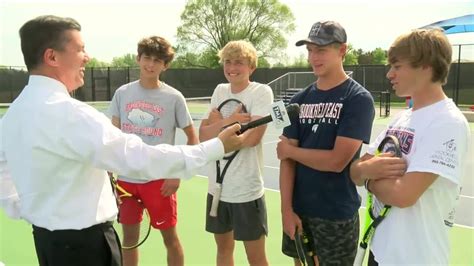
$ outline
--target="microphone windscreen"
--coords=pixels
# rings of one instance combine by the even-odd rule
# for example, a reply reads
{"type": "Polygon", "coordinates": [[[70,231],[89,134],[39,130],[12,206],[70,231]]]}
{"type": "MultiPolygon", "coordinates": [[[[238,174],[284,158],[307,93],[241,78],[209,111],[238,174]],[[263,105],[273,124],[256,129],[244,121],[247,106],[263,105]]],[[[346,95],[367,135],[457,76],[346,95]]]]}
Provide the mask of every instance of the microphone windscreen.
{"type": "Polygon", "coordinates": [[[299,112],[300,112],[300,108],[298,104],[297,103],[293,103],[286,106],[287,113],[291,120],[292,119],[298,118],[299,112]]]}

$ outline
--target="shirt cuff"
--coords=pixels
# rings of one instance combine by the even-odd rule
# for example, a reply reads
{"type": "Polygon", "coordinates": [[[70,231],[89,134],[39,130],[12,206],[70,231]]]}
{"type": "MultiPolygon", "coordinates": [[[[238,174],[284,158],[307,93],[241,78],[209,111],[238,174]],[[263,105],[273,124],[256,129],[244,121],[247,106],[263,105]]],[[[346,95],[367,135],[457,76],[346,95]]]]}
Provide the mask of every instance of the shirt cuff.
{"type": "Polygon", "coordinates": [[[214,161],[219,160],[223,158],[225,154],[224,151],[224,147],[222,141],[218,138],[217,137],[204,142],[200,144],[205,154],[208,161],[214,161]]]}
{"type": "Polygon", "coordinates": [[[19,219],[21,218],[20,211],[20,201],[18,197],[19,196],[15,194],[7,198],[4,198],[0,199],[0,205],[4,210],[7,216],[12,219],[19,219]]]}

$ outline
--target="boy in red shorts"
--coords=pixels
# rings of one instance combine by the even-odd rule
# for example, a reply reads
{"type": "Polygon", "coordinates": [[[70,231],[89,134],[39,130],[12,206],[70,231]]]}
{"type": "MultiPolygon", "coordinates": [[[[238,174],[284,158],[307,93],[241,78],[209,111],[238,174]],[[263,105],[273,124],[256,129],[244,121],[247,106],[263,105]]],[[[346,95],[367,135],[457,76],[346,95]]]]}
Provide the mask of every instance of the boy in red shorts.
{"type": "MultiPolygon", "coordinates": [[[[160,37],[152,36],[141,40],[138,44],[138,54],[137,59],[140,69],[140,79],[124,85],[117,89],[109,107],[109,114],[112,118],[112,123],[124,132],[138,135],[146,143],[151,145],[164,144],[162,143],[174,145],[176,128],[182,128],[187,137],[187,144],[190,145],[199,143],[192,119],[186,105],[185,99],[179,91],[159,80],[160,74],[168,68],[174,56],[174,51],[169,42],[160,37]]],[[[119,175],[118,182],[121,187],[142,201],[144,206],[149,212],[153,228],[160,230],[167,250],[167,259],[168,265],[184,265],[184,259],[183,250],[176,231],[177,213],[176,192],[180,183],[179,179],[158,180],[144,183],[138,183],[137,179],[119,175]]],[[[140,204],[134,200],[130,199],[122,202],[120,206],[120,222],[123,226],[124,236],[124,243],[138,237],[141,217],[143,210],[140,204]]],[[[123,266],[138,265],[138,249],[123,250],[123,266]]]]}

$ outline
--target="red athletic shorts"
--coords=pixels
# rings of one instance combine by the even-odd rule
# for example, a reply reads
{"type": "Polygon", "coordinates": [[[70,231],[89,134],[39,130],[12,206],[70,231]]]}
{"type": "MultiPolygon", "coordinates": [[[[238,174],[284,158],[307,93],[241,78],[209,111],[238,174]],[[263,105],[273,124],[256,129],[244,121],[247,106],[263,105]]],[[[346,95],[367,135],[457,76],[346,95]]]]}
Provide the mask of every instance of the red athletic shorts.
{"type": "MultiPolygon", "coordinates": [[[[133,198],[131,197],[121,197],[122,204],[120,204],[120,223],[125,224],[138,224],[142,219],[143,207],[148,210],[153,227],[160,230],[164,230],[176,226],[177,222],[177,208],[176,193],[167,197],[163,197],[160,190],[165,180],[163,179],[140,184],[118,180],[118,183],[123,189],[142,201],[143,205],[133,198]]],[[[118,190],[119,195],[123,194],[118,190]]]]}

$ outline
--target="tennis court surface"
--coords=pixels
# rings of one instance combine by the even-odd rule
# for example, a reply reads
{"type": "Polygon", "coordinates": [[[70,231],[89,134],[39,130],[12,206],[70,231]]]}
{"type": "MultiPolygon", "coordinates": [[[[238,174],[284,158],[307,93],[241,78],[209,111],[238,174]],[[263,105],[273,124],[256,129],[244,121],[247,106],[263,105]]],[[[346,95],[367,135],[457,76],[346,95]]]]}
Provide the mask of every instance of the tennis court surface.
{"type": "MultiPolygon", "coordinates": [[[[215,265],[216,250],[213,236],[204,230],[205,216],[205,204],[207,188],[206,170],[190,180],[182,182],[178,194],[178,216],[178,230],[185,254],[185,265],[215,265]]],[[[270,125],[263,139],[264,147],[264,177],[266,189],[266,199],[268,210],[269,234],[266,244],[267,256],[271,265],[292,265],[292,261],[281,253],[281,229],[280,200],[278,190],[278,181],[279,163],[275,153],[275,149],[281,130],[276,130],[270,125]]],[[[463,188],[456,214],[455,225],[450,232],[451,252],[450,265],[474,266],[474,182],[472,177],[474,156],[471,150],[468,168],[462,182],[463,188]]],[[[16,266],[37,265],[32,236],[31,226],[23,221],[10,220],[0,210],[0,261],[9,266],[16,266]]],[[[147,242],[141,246],[141,259],[140,265],[166,265],[166,252],[159,232],[153,230],[147,242]]],[[[235,253],[235,265],[248,265],[242,243],[237,242],[235,253]]],[[[388,122],[390,118],[375,118],[372,136],[372,141],[388,122]]],[[[190,104],[190,108],[194,118],[198,118],[206,109],[202,102],[190,104]]],[[[184,133],[177,131],[177,144],[185,144],[184,133]]],[[[107,107],[107,103],[98,104],[98,109],[103,110],[107,107]]],[[[365,200],[365,189],[359,189],[360,196],[365,200]]],[[[474,147],[474,135],[471,135],[471,147],[474,147]]],[[[474,131],[474,124],[470,123],[472,133],[474,131]]],[[[199,127],[199,121],[195,120],[195,126],[199,127]]],[[[363,209],[359,212],[363,220],[363,209]]]]}

